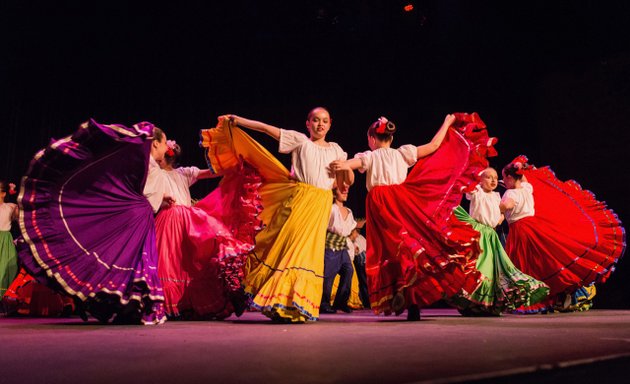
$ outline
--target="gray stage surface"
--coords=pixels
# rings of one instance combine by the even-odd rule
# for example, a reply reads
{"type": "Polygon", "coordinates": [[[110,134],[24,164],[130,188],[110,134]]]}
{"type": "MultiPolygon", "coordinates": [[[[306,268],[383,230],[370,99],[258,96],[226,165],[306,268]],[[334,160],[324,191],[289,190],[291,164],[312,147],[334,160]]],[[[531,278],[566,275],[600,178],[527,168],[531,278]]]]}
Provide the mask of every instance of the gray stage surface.
{"type": "Polygon", "coordinates": [[[630,310],[593,310],[582,313],[539,315],[507,315],[497,318],[466,318],[449,309],[428,309],[422,311],[422,321],[413,323],[404,321],[406,317],[376,317],[368,311],[323,316],[319,322],[294,325],[273,324],[260,314],[252,312],[220,322],[169,322],[160,326],[126,326],[102,325],[94,321],[84,323],[78,318],[61,319],[39,318],[0,318],[0,383],[166,383],[377,383],[534,382],[630,382],[630,310]]]}

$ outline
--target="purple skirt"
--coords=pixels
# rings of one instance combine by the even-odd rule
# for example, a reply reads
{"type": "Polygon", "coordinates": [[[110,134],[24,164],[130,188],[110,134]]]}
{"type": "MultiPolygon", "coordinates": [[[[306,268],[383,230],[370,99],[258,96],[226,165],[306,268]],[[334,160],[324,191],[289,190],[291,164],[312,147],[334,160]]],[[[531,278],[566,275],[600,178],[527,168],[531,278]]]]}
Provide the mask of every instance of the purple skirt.
{"type": "Polygon", "coordinates": [[[165,320],[162,289],[157,274],[157,256],[154,219],[151,207],[142,193],[147,175],[153,128],[151,123],[140,123],[130,128],[119,125],[103,125],[91,120],[83,124],[73,135],[52,142],[36,154],[23,178],[18,203],[22,212],[19,219],[22,236],[18,244],[19,257],[26,270],[39,281],[74,298],[79,307],[105,323],[115,316],[114,322],[127,323],[159,323],[165,320]]]}

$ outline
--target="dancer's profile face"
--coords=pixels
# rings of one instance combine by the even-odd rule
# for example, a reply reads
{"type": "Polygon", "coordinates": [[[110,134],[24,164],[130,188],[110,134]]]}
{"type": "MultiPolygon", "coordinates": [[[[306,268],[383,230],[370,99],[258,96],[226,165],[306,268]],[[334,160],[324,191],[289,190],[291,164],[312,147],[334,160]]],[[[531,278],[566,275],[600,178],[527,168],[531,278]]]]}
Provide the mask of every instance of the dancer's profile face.
{"type": "Polygon", "coordinates": [[[485,192],[490,192],[496,189],[498,184],[498,176],[497,171],[491,168],[487,168],[487,169],[483,171],[480,181],[480,185],[485,192]]]}
{"type": "Polygon", "coordinates": [[[164,134],[162,138],[162,140],[158,141],[157,140],[153,140],[152,146],[152,150],[151,152],[154,159],[159,162],[164,160],[164,156],[168,149],[166,135],[164,134]]]}
{"type": "Polygon", "coordinates": [[[317,140],[324,139],[327,133],[330,129],[332,121],[328,113],[325,109],[321,108],[317,108],[311,112],[309,117],[306,122],[306,126],[309,132],[310,136],[312,140],[317,140]]]}
{"type": "Polygon", "coordinates": [[[512,176],[508,175],[507,176],[505,172],[502,172],[503,180],[504,184],[507,189],[513,189],[515,185],[515,180],[512,176]]]}

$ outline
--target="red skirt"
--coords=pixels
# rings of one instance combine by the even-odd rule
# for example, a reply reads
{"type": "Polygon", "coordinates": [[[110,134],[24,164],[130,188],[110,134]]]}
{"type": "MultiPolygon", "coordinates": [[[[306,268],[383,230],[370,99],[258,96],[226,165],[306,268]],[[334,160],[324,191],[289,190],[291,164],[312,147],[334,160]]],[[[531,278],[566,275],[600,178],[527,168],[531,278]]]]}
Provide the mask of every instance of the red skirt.
{"type": "Polygon", "coordinates": [[[63,316],[68,316],[74,313],[75,307],[73,299],[55,291],[40,283],[30,275],[22,268],[19,273],[6,292],[3,299],[7,307],[9,314],[14,314],[28,316],[48,316],[52,317],[63,316]]]}
{"type": "Polygon", "coordinates": [[[366,203],[367,221],[367,238],[366,269],[370,291],[370,302],[375,313],[399,313],[406,307],[413,304],[424,306],[462,291],[465,295],[473,292],[479,284],[481,276],[475,267],[480,250],[478,245],[479,235],[471,226],[456,219],[452,212],[460,202],[463,190],[476,186],[476,175],[488,166],[486,156],[491,142],[485,130],[460,130],[450,129],[441,146],[435,153],[419,160],[403,184],[375,187],[368,194],[366,203]]]}
{"type": "Polygon", "coordinates": [[[506,251],[518,269],[546,283],[550,288],[550,297],[562,293],[571,293],[579,288],[593,283],[606,281],[625,249],[625,232],[617,216],[602,202],[597,201],[590,191],[583,190],[576,181],[561,182],[548,167],[523,171],[528,181],[534,188],[535,216],[522,219],[510,224],[510,230],[506,244],[506,251]]]}

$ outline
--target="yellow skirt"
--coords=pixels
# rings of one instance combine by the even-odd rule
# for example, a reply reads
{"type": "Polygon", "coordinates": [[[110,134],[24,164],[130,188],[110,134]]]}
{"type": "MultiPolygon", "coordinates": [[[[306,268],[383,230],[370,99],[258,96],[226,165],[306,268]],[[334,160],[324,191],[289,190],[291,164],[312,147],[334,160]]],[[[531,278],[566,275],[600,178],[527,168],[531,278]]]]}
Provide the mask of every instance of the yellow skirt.
{"type": "Polygon", "coordinates": [[[207,159],[213,172],[227,174],[239,168],[240,158],[258,170],[264,180],[260,190],[263,210],[259,217],[266,227],[256,236],[256,246],[249,259],[244,282],[245,290],[253,299],[253,306],[259,309],[268,317],[294,322],[301,322],[318,319],[323,286],[323,269],[326,228],[329,220],[332,203],[332,192],[290,179],[288,170],[268,151],[239,128],[231,126],[226,120],[220,119],[216,128],[201,131],[201,145],[206,148],[207,159]]]}

